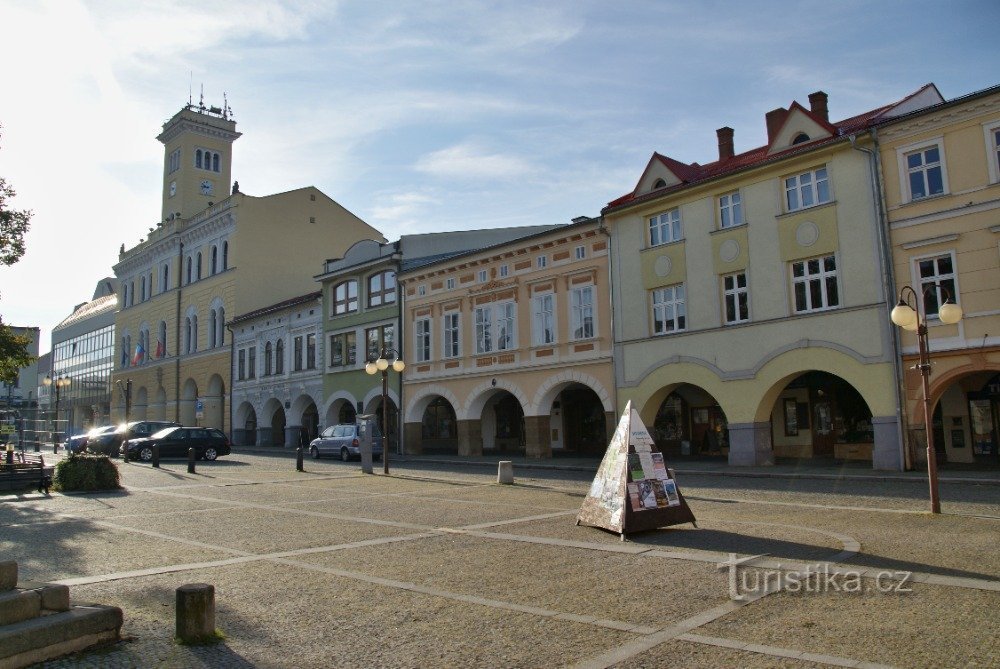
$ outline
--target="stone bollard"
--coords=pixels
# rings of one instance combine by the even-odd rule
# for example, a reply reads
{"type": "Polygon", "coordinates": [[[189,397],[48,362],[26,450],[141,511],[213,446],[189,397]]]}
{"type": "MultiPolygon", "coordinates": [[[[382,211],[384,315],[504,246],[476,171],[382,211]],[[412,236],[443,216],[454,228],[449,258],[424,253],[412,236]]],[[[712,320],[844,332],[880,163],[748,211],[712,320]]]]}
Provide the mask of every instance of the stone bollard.
{"type": "Polygon", "coordinates": [[[300,472],[304,472],[303,453],[303,449],[300,445],[296,450],[296,470],[300,472]]]}
{"type": "Polygon", "coordinates": [[[188,473],[196,473],[195,465],[195,461],[196,457],[195,454],[195,450],[193,447],[188,449],[188,464],[187,469],[188,473]]]}
{"type": "Polygon", "coordinates": [[[509,485],[514,483],[513,469],[511,461],[499,461],[498,466],[497,483],[509,485]]]}
{"type": "Polygon", "coordinates": [[[210,639],[215,636],[215,607],[214,586],[210,584],[195,583],[181,586],[176,589],[176,635],[180,641],[187,643],[194,643],[210,639]]]}
{"type": "Polygon", "coordinates": [[[12,590],[17,586],[18,580],[18,563],[15,561],[0,561],[0,592],[12,590]]]}
{"type": "Polygon", "coordinates": [[[155,443],[152,447],[152,467],[159,468],[160,464],[159,459],[159,445],[155,443]]]}

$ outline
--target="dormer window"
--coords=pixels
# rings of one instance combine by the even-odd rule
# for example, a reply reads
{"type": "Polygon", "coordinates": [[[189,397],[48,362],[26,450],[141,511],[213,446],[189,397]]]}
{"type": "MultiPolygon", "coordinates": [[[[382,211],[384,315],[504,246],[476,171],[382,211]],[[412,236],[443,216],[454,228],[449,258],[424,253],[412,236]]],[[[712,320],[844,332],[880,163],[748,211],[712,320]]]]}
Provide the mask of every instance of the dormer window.
{"type": "Polygon", "coordinates": [[[652,190],[662,189],[666,187],[666,182],[661,178],[657,178],[653,185],[652,190]]]}
{"type": "Polygon", "coordinates": [[[792,145],[804,143],[810,141],[810,137],[804,132],[799,132],[801,133],[796,134],[792,141],[792,145]]]}

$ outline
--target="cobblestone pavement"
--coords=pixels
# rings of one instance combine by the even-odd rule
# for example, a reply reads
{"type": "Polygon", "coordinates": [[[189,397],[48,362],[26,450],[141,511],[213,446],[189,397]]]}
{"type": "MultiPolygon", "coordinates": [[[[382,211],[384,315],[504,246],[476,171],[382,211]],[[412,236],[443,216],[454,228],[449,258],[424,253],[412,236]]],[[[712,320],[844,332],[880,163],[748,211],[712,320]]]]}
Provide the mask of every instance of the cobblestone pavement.
{"type": "Polygon", "coordinates": [[[496,486],[494,470],[412,460],[393,462],[391,476],[361,474],[357,463],[306,461],[306,472],[296,472],[290,454],[243,453],[200,465],[195,475],[175,460],[156,470],[144,464],[119,463],[126,488],[123,492],[45,497],[34,493],[0,497],[0,557],[19,561],[22,580],[68,583],[74,603],[95,602],[120,606],[125,612],[124,641],[108,648],[46,663],[45,667],[537,667],[873,667],[1000,667],[1000,560],[995,547],[1000,528],[1000,486],[974,483],[943,484],[944,515],[927,515],[926,487],[912,481],[745,478],[686,471],[679,480],[699,524],[635,534],[629,540],[573,522],[591,478],[587,472],[517,466],[515,486],[496,486]],[[226,639],[212,646],[190,647],[173,643],[174,589],[192,581],[216,586],[217,622],[226,639]],[[741,568],[718,568],[733,555],[760,556],[741,568]]]}

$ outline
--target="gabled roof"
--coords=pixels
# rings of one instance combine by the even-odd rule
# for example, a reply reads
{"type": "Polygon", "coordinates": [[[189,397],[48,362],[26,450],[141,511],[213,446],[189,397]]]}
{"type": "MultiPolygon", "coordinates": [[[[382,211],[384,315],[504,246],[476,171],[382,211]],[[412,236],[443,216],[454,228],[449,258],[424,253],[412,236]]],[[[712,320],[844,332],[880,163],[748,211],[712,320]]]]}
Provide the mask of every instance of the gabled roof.
{"type": "Polygon", "coordinates": [[[612,201],[602,210],[602,214],[617,208],[656,198],[669,193],[676,192],[697,184],[815,149],[868,129],[901,113],[909,113],[915,108],[920,108],[943,101],[935,85],[930,83],[897,101],[832,124],[793,100],[769,144],[720,160],[703,165],[696,163],[686,164],[654,151],[634,190],[612,201]],[[777,137],[794,114],[803,114],[829,132],[830,136],[820,138],[772,151],[773,137],[777,137]],[[665,167],[679,179],[679,183],[641,193],[640,188],[652,168],[658,165],[665,167]]]}

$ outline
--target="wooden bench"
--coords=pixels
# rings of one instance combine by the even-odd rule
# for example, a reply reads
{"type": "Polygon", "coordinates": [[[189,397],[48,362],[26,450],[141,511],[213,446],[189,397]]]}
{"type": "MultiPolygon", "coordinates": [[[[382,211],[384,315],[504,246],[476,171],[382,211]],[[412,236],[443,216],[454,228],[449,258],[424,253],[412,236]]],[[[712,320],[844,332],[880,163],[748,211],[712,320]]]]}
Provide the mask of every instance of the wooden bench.
{"type": "Polygon", "coordinates": [[[0,489],[7,490],[17,490],[37,485],[38,492],[44,492],[48,495],[52,480],[53,467],[46,465],[41,454],[26,453],[21,451],[13,451],[13,462],[8,462],[8,453],[0,452],[0,489]]]}

